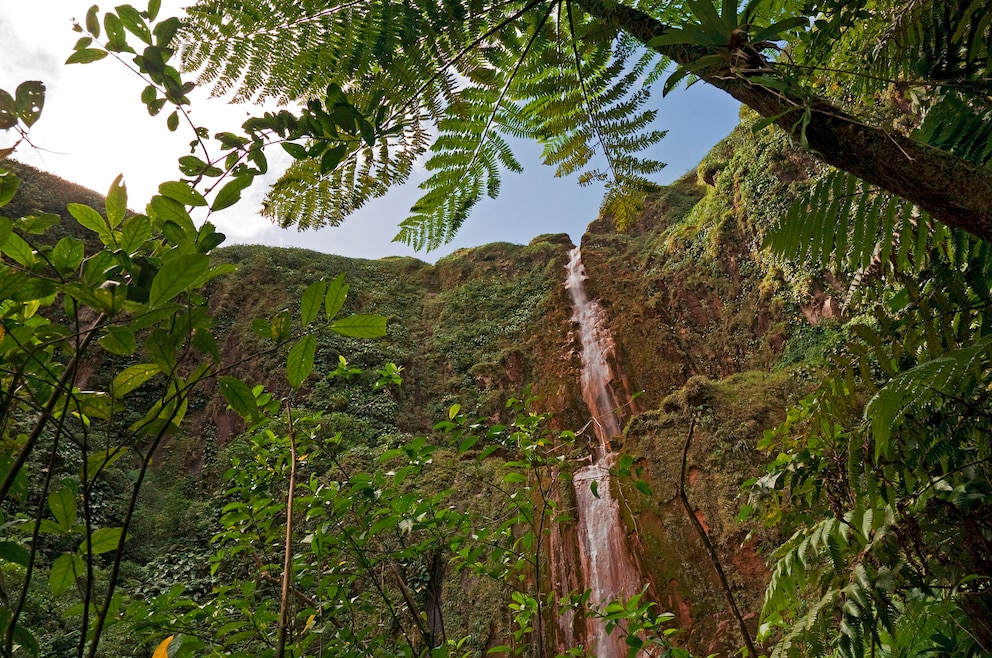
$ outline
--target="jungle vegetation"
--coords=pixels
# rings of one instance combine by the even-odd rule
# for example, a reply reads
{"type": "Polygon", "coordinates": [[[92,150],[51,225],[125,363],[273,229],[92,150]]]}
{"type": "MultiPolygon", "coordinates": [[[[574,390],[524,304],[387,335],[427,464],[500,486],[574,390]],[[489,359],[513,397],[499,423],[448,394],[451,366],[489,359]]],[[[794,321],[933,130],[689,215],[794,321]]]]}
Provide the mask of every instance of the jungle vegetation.
{"type": "MultiPolygon", "coordinates": [[[[815,163],[781,212],[754,222],[749,234],[796,279],[830,276],[841,283],[846,324],[832,345],[816,386],[761,443],[771,459],[766,474],[750,483],[751,502],[743,511],[780,532],[758,636],[772,656],[986,655],[992,648],[992,488],[990,484],[990,231],[992,192],[989,101],[991,20],[982,2],[805,2],[782,0],[619,3],[605,0],[301,3],[207,0],[192,6],[187,20],[159,19],[157,0],[148,9],[89,10],[70,64],[126,57],[148,78],[142,101],[174,131],[187,117],[188,71],[243,100],[273,97],[303,105],[246,121],[240,132],[210,133],[194,126],[197,153],[179,158],[180,179],[164,183],[143,214],[129,213],[124,185],[115,180],[101,209],[73,203],[67,209],[84,233],[67,235],[50,212],[1,219],[0,481],[0,655],[108,655],[136,636],[153,655],[461,655],[476,652],[540,654],[547,606],[565,606],[604,617],[627,638],[634,656],[646,641],[672,653],[666,616],[638,597],[589,611],[581,592],[556,602],[532,575],[542,569],[541,538],[558,515],[551,487],[574,435],[548,429],[547,417],[516,401],[507,424],[481,426],[452,404],[436,429],[442,443],[406,437],[365,456],[341,451],[342,432],[326,436],[321,411],[294,408],[292,397],[320,365],[321,376],[388,391],[403,380],[401,367],[387,361],[368,371],[318,353],[318,334],[366,339],[384,334],[384,316],[345,312],[349,284],[341,277],[309,284],[290,308],[253,324],[260,354],[281,354],[288,399],[237,377],[218,346],[203,288],[231,270],[209,256],[223,239],[208,222],[195,226],[190,209],[222,212],[268,167],[264,149],[279,144],[297,161],[269,194],[265,212],[287,227],[331,223],[408,176],[415,160],[426,154],[432,175],[398,238],[427,249],[452,236],[481,195],[498,193],[500,172],[519,168],[505,137],[537,138],[558,174],[608,181],[602,213],[622,229],[634,224],[661,165],[644,152],[664,136],[651,129],[650,90],[696,81],[724,89],[755,112],[745,120],[755,134],[776,133],[815,163]],[[146,592],[124,582],[128,539],[157,448],[180,431],[198,386],[213,381],[249,429],[228,472],[212,564],[227,580],[146,592]],[[509,643],[481,648],[445,634],[432,578],[441,555],[467,579],[511,585],[509,643]],[[498,508],[474,509],[448,504],[458,481],[444,480],[433,497],[416,489],[444,454],[456,455],[502,493],[498,508]],[[77,600],[61,614],[71,622],[53,632],[36,610],[45,593],[77,600]],[[91,375],[94,361],[113,374],[101,380],[91,375]]],[[[23,138],[42,114],[44,86],[28,81],[0,98],[0,128],[23,138]]],[[[0,206],[13,201],[20,178],[0,172],[0,206]]]]}

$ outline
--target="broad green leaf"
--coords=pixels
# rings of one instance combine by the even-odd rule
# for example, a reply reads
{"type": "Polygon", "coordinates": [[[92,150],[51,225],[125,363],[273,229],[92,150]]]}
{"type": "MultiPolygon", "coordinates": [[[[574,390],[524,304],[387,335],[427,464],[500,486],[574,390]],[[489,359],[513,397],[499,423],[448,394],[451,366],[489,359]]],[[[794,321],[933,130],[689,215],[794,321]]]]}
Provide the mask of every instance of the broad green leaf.
{"type": "Polygon", "coordinates": [[[151,45],[152,43],[151,33],[144,19],[136,9],[129,5],[122,5],[116,7],[117,14],[125,28],[139,38],[146,44],[151,45]]]}
{"type": "Polygon", "coordinates": [[[118,263],[112,252],[106,250],[102,250],[85,259],[83,266],[83,271],[82,282],[87,286],[97,287],[107,280],[110,272],[114,268],[118,267],[118,263]]]}
{"type": "Polygon", "coordinates": [[[57,289],[55,282],[42,278],[34,277],[3,267],[0,271],[0,300],[7,299],[19,302],[27,302],[46,298],[55,293],[57,289]]]}
{"type": "Polygon", "coordinates": [[[316,349],[316,337],[312,334],[308,334],[298,341],[290,350],[287,360],[287,375],[292,388],[298,388],[312,371],[316,349]]]}
{"type": "Polygon", "coordinates": [[[161,327],[155,327],[146,337],[144,345],[147,358],[158,367],[162,373],[171,373],[175,368],[178,361],[177,351],[179,347],[180,336],[161,327]]]}
{"type": "Polygon", "coordinates": [[[199,280],[208,270],[210,262],[209,257],[203,254],[187,254],[178,257],[165,264],[156,275],[152,283],[149,299],[149,305],[154,306],[168,301],[199,280]]]}
{"type": "Polygon", "coordinates": [[[0,88],[0,130],[6,130],[12,128],[17,125],[16,104],[14,98],[6,91],[0,88]]]}
{"type": "Polygon", "coordinates": [[[110,420],[113,409],[110,403],[110,396],[102,391],[86,391],[72,394],[73,407],[75,408],[74,414],[78,412],[90,418],[101,418],[105,420],[110,420]]]}
{"type": "Polygon", "coordinates": [[[187,182],[181,181],[171,181],[160,184],[159,191],[162,196],[172,199],[186,205],[195,206],[206,206],[207,202],[203,195],[191,187],[187,182]]]}
{"type": "Polygon", "coordinates": [[[105,206],[108,223],[112,229],[117,227],[124,218],[127,208],[127,193],[125,184],[123,182],[123,174],[119,174],[115,179],[111,185],[105,201],[105,206]]]}
{"type": "Polygon", "coordinates": [[[321,175],[325,176],[336,168],[348,151],[345,144],[341,144],[333,148],[328,149],[321,157],[320,168],[321,175]]]}
{"type": "Polygon", "coordinates": [[[356,338],[374,338],[386,336],[386,317],[378,315],[363,315],[357,314],[335,320],[330,326],[331,330],[340,335],[356,338]]]}
{"type": "Polygon", "coordinates": [[[260,414],[255,397],[251,389],[242,381],[234,377],[220,376],[217,380],[221,390],[231,409],[244,418],[258,419],[260,414]]]}
{"type": "Polygon", "coordinates": [[[146,215],[135,215],[126,220],[122,229],[121,236],[121,247],[127,254],[132,254],[140,248],[151,236],[151,221],[146,215]]]}
{"type": "MultiPolygon", "coordinates": [[[[88,457],[86,462],[87,474],[91,479],[123,457],[128,453],[127,447],[121,447],[113,450],[96,452],[88,457]]],[[[82,477],[82,471],[79,476],[82,477]]]]}
{"type": "Polygon", "coordinates": [[[51,213],[40,212],[20,219],[17,224],[18,228],[25,233],[37,235],[42,235],[50,228],[58,224],[62,220],[57,214],[51,213]]]}
{"type": "Polygon", "coordinates": [[[118,399],[126,395],[139,387],[160,372],[159,366],[153,364],[143,363],[130,366],[116,376],[113,381],[111,391],[114,398],[118,399]]]}
{"type": "Polygon", "coordinates": [[[317,316],[323,303],[327,285],[325,281],[321,280],[315,282],[308,287],[301,298],[301,322],[304,327],[310,325],[317,316]]]}
{"type": "Polygon", "coordinates": [[[112,326],[107,329],[107,334],[100,339],[99,343],[111,353],[126,356],[133,355],[137,348],[135,334],[129,327],[123,326],[112,326]]]}
{"type": "MultiPolygon", "coordinates": [[[[161,0],[149,0],[147,13],[149,21],[155,21],[157,17],[161,7],[161,0]]],[[[170,18],[163,22],[167,22],[170,20],[175,20],[170,18]]]]}
{"type": "Polygon", "coordinates": [[[39,81],[25,81],[18,85],[15,94],[16,111],[21,121],[28,127],[32,126],[40,116],[44,105],[45,97],[45,87],[43,83],[39,81]]]}
{"type": "Polygon", "coordinates": [[[124,31],[124,25],[121,21],[115,14],[108,13],[103,16],[103,28],[107,33],[107,50],[111,50],[115,52],[135,52],[127,43],[127,35],[124,31]]]}
{"type": "Polygon", "coordinates": [[[92,5],[86,13],[85,24],[87,31],[95,38],[100,38],[101,29],[98,17],[99,8],[98,5],[92,5]]]}
{"type": "MultiPolygon", "coordinates": [[[[93,531],[90,537],[90,552],[95,555],[107,553],[116,550],[121,538],[122,532],[122,528],[100,528],[93,531]]],[[[85,538],[78,548],[80,552],[86,551],[86,542],[85,538]]]]}
{"type": "Polygon", "coordinates": [[[109,246],[113,245],[114,240],[107,221],[95,210],[87,205],[76,203],[68,203],[67,209],[80,225],[98,234],[105,245],[109,246]]]}
{"type": "MultiPolygon", "coordinates": [[[[197,250],[201,253],[207,253],[224,242],[226,238],[225,234],[216,231],[214,225],[210,222],[204,222],[198,233],[196,242],[197,246],[197,250]]],[[[211,269],[211,272],[219,271],[220,268],[231,268],[226,271],[233,271],[237,268],[231,264],[223,266],[218,266],[211,269]]],[[[214,276],[220,275],[216,273],[214,276]]]]}
{"type": "Polygon", "coordinates": [[[107,56],[108,52],[102,49],[84,48],[86,49],[79,50],[70,55],[65,62],[65,64],[82,63],[89,63],[100,60],[107,56]]]}
{"type": "Polygon", "coordinates": [[[590,480],[590,491],[595,498],[600,498],[598,489],[599,485],[599,480],[590,480]]]}
{"type": "Polygon", "coordinates": [[[48,500],[48,505],[59,528],[64,532],[70,532],[76,521],[77,512],[76,491],[67,484],[63,484],[60,488],[49,495],[48,500]]]}
{"type": "MultiPolygon", "coordinates": [[[[28,491],[28,468],[22,465],[18,470],[14,478],[10,498],[20,501],[24,499],[28,491]]],[[[10,455],[0,453],[0,477],[5,479],[8,477],[14,461],[10,455]]]]}
{"type": "Polygon", "coordinates": [[[212,357],[214,362],[217,363],[221,360],[219,349],[215,338],[211,331],[201,328],[197,328],[193,334],[192,344],[198,350],[203,353],[208,354],[212,357]]]}
{"type": "Polygon", "coordinates": [[[287,311],[283,311],[275,315],[270,322],[270,329],[272,338],[279,343],[289,339],[291,327],[291,319],[290,315],[287,311]]]}
{"type": "Polygon", "coordinates": [[[347,297],[349,286],[344,283],[345,274],[340,272],[328,286],[325,301],[325,314],[330,323],[342,308],[347,297]]]}
{"type": "Polygon", "coordinates": [[[242,175],[237,177],[225,184],[217,194],[211,206],[211,211],[218,211],[230,207],[239,201],[241,197],[241,192],[246,188],[250,186],[254,176],[246,175],[242,175]]]}
{"type": "Polygon", "coordinates": [[[29,566],[30,556],[29,551],[19,544],[12,541],[4,541],[0,543],[0,560],[4,560],[25,567],[29,566]]]}
{"type": "Polygon", "coordinates": [[[0,217],[0,248],[1,248],[13,231],[13,222],[8,218],[4,217],[0,217]]]}
{"type": "Polygon", "coordinates": [[[636,489],[641,493],[647,496],[653,496],[653,492],[648,482],[644,480],[638,479],[633,482],[636,489]]]}
{"type": "Polygon", "coordinates": [[[180,170],[184,175],[194,177],[202,175],[209,177],[215,177],[220,176],[223,172],[220,168],[211,165],[195,156],[189,155],[178,159],[180,170]]]}
{"type": "Polygon", "coordinates": [[[172,41],[181,25],[180,20],[175,17],[171,17],[159,23],[154,28],[154,33],[156,44],[161,47],[167,47],[172,41]]]}
{"type": "Polygon", "coordinates": [[[85,247],[83,242],[77,239],[70,237],[64,237],[57,243],[52,252],[51,257],[52,264],[59,273],[63,275],[69,274],[77,270],[80,266],[85,256],[85,247]]]}
{"type": "Polygon", "coordinates": [[[308,156],[306,147],[302,145],[291,142],[282,142],[280,146],[296,160],[305,160],[308,156]]]}
{"type": "Polygon", "coordinates": [[[525,483],[527,480],[526,476],[516,471],[512,471],[504,476],[503,481],[507,483],[525,483]]]}
{"type": "Polygon", "coordinates": [[[4,242],[2,246],[2,252],[26,268],[30,268],[37,262],[38,258],[32,248],[25,240],[15,233],[11,233],[4,242]]]}
{"type": "Polygon", "coordinates": [[[187,233],[191,240],[195,238],[196,229],[190,217],[183,204],[173,199],[160,195],[156,195],[152,197],[150,204],[150,211],[163,222],[167,221],[171,221],[175,223],[187,233]]]}
{"type": "Polygon", "coordinates": [[[85,569],[82,558],[75,554],[64,553],[56,559],[51,568],[49,578],[50,589],[55,596],[60,596],[72,586],[74,585],[77,579],[83,576],[85,569]]]}
{"type": "Polygon", "coordinates": [[[20,179],[12,172],[0,170],[0,207],[8,204],[15,195],[20,183],[20,179]]]}
{"type": "Polygon", "coordinates": [[[26,650],[35,657],[40,656],[41,652],[40,643],[32,632],[23,624],[18,624],[13,628],[12,636],[15,645],[26,650]]]}
{"type": "Polygon", "coordinates": [[[270,323],[263,319],[259,318],[254,318],[251,323],[251,331],[263,339],[273,339],[273,332],[271,328],[270,323]]]}

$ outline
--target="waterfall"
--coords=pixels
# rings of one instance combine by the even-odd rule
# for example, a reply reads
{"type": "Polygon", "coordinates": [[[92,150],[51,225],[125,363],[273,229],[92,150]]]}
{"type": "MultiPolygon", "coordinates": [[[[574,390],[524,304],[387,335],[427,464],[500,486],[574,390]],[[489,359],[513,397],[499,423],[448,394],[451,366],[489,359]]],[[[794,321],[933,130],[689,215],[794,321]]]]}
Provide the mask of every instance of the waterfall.
{"type": "MultiPolygon", "coordinates": [[[[590,604],[599,608],[620,596],[627,598],[640,592],[644,583],[637,559],[632,552],[620,512],[619,504],[611,492],[609,469],[615,458],[610,448],[610,439],[620,434],[621,426],[616,412],[630,402],[624,381],[617,381],[608,359],[615,358],[615,345],[602,307],[588,296],[584,284],[586,278],[579,246],[570,252],[565,286],[570,295],[581,348],[581,382],[582,395],[591,415],[597,440],[590,464],[573,473],[576,502],[576,529],[581,570],[568,580],[578,580],[579,590],[591,589],[590,604]],[[591,482],[596,482],[597,496],[592,493],[591,482]],[[619,389],[624,392],[619,400],[615,390],[619,389]]],[[[587,649],[594,648],[597,658],[624,658],[628,653],[622,632],[606,633],[604,623],[590,617],[586,619],[584,638],[587,649]]],[[[574,641],[574,617],[565,614],[559,621],[564,638],[574,641]]]]}

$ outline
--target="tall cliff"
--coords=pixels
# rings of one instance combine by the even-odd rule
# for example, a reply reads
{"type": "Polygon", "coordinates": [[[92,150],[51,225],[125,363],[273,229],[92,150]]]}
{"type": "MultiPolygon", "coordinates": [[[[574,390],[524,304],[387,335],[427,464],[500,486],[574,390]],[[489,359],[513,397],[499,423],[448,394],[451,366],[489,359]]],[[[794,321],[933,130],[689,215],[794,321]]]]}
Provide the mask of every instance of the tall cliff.
{"type": "MultiPolygon", "coordinates": [[[[760,471],[765,457],[755,451],[761,432],[781,420],[787,401],[804,386],[803,371],[786,367],[814,353],[824,330],[809,324],[833,313],[826,294],[801,273],[783,271],[760,251],[762,229],[780,213],[814,167],[781,139],[741,128],[718,146],[698,169],[652,197],[639,221],[626,233],[616,233],[608,217],[593,220],[581,242],[588,294],[602,304],[615,345],[611,365],[635,396],[621,416],[631,420],[613,447],[631,458],[637,477],[614,484],[628,534],[639,552],[652,599],[675,615],[684,643],[698,653],[731,652],[740,645],[714,565],[696,529],[705,529],[753,633],[767,568],[758,550],[772,546],[777,539],[736,522],[740,483],[760,471]],[[690,501],[698,527],[682,507],[680,493],[690,501]]],[[[296,405],[324,412],[325,433],[342,433],[344,449],[362,459],[394,445],[398,437],[428,433],[454,403],[466,414],[496,423],[508,420],[505,403],[529,386],[557,430],[588,428],[590,419],[578,381],[582,358],[564,278],[571,242],[566,235],[544,235],[523,246],[498,243],[456,252],[432,265],[413,259],[356,260],[295,249],[237,246],[216,250],[214,258],[239,268],[209,288],[209,304],[221,335],[221,354],[241,378],[284,391],[283,358],[252,332],[252,321],[290,309],[311,282],[345,273],[350,289],[349,311],[387,316],[388,337],[374,342],[322,335],[314,374],[292,398],[296,405]],[[403,367],[404,385],[396,390],[373,390],[374,372],[389,361],[403,367]],[[328,378],[341,356],[362,374],[328,378]]],[[[170,439],[147,488],[130,560],[136,578],[192,583],[209,581],[203,559],[216,526],[218,480],[233,456],[245,451],[244,427],[216,390],[204,388],[190,407],[190,432],[170,439]]],[[[478,651],[504,643],[511,624],[502,606],[510,585],[485,586],[446,576],[444,566],[431,567],[445,587],[445,618],[473,638],[468,646],[478,651]]],[[[27,168],[17,168],[31,194],[24,207],[65,214],[64,205],[84,194],[27,168]]],[[[465,486],[466,506],[478,491],[456,477],[445,486],[465,486]]],[[[96,379],[102,368],[90,363],[96,379]]]]}

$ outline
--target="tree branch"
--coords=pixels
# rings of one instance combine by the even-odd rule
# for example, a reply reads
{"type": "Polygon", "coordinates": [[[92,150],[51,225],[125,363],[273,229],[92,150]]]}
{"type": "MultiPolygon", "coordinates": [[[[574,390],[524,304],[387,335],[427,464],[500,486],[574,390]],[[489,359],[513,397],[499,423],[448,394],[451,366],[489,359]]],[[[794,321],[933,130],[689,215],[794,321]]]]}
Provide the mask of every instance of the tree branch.
{"type": "MultiPolygon", "coordinates": [[[[808,120],[803,130],[809,148],[818,159],[912,202],[949,227],[964,230],[981,239],[992,240],[992,173],[942,150],[862,122],[824,98],[809,94],[807,90],[780,91],[719,68],[699,70],[700,79],[729,94],[765,118],[777,117],[774,123],[790,134],[795,134],[795,128],[808,111],[808,120]]],[[[614,0],[575,0],[586,12],[613,27],[624,31],[645,44],[669,30],[669,26],[641,11],[614,0]]],[[[690,64],[706,54],[704,50],[683,45],[664,45],[653,49],[681,65],[690,64]]]]}
{"type": "Polygon", "coordinates": [[[685,488],[687,468],[687,458],[694,432],[695,420],[693,416],[690,426],[683,453],[678,495],[689,517],[706,548],[713,566],[719,578],[725,597],[733,615],[736,619],[750,657],[755,658],[760,655],[757,650],[741,613],[738,607],[716,551],[705,530],[691,506],[687,496],[685,488]]]}

